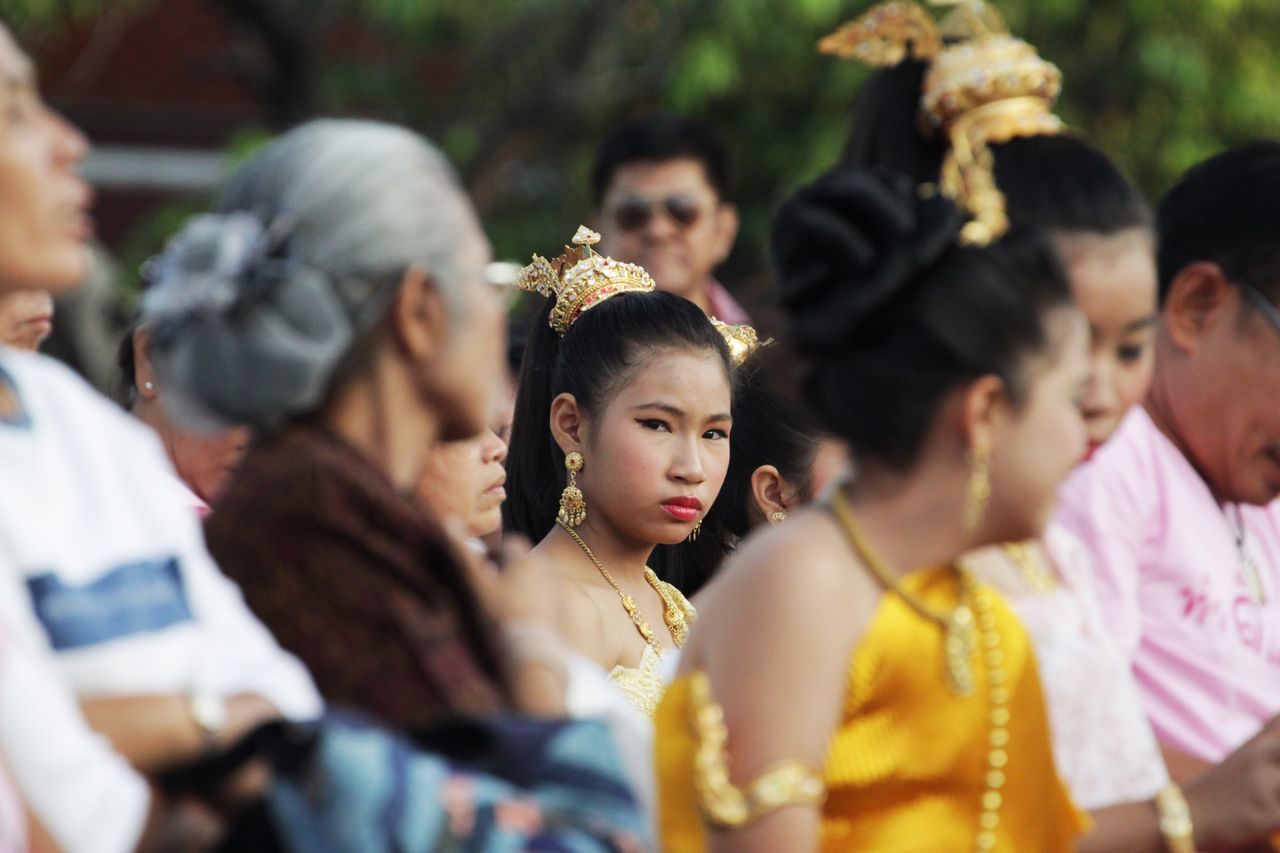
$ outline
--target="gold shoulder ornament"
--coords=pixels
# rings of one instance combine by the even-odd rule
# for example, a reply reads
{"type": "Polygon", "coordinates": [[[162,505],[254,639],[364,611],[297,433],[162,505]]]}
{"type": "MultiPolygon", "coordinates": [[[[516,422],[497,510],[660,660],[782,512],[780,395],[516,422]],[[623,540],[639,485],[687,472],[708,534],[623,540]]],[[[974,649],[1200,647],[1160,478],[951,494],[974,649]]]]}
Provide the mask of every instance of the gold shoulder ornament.
{"type": "Polygon", "coordinates": [[[786,759],[773,765],[744,789],[731,783],[725,752],[728,736],[722,707],[712,697],[709,678],[702,671],[690,675],[690,692],[694,727],[699,740],[695,758],[695,784],[699,806],[705,820],[717,828],[735,829],[749,825],[764,816],[783,807],[793,805],[820,806],[826,798],[826,789],[819,772],[807,763],[786,759]]]}

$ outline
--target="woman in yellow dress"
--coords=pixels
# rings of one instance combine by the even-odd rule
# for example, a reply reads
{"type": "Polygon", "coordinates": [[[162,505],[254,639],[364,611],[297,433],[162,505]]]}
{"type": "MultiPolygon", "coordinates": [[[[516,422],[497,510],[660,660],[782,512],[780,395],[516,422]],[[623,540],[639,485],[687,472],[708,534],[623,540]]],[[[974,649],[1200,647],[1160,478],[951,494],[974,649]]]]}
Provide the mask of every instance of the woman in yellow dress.
{"type": "Polygon", "coordinates": [[[980,584],[955,560],[981,544],[1036,536],[1048,519],[1056,487],[1084,451],[1085,429],[1077,403],[1087,380],[1087,328],[1049,245],[1036,235],[974,234],[952,202],[885,175],[838,169],[802,190],[780,210],[772,236],[782,304],[790,314],[792,343],[814,362],[805,395],[827,427],[850,444],[857,472],[817,505],[750,540],[701,596],[701,618],[655,720],[662,848],[669,851],[964,850],[1068,850],[1084,823],[1056,775],[1041,690],[1027,636],[998,595],[980,584]]]}
{"type": "Polygon", "coordinates": [[[582,227],[565,253],[551,262],[538,257],[522,272],[518,286],[549,298],[526,350],[517,400],[508,467],[510,497],[503,511],[508,527],[537,543],[534,550],[557,567],[563,590],[564,630],[574,649],[599,664],[645,718],[651,717],[664,688],[658,667],[663,654],[684,644],[695,611],[675,587],[660,580],[648,563],[657,545],[676,546],[695,537],[720,490],[728,463],[731,422],[731,327],[721,331],[691,302],[658,290],[643,268],[597,255],[591,248],[599,236],[582,227]]]}

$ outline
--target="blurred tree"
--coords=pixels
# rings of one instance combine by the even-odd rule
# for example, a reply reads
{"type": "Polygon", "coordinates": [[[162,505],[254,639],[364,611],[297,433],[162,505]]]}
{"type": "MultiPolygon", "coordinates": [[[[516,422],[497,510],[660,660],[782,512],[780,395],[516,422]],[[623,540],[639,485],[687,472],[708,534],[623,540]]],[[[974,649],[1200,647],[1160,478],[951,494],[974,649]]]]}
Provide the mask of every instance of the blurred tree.
{"type": "MultiPolygon", "coordinates": [[[[787,190],[833,161],[845,132],[850,107],[867,70],[815,54],[817,38],[873,5],[861,0],[245,0],[210,0],[261,34],[272,68],[258,71],[263,87],[273,88],[279,124],[312,112],[379,116],[412,125],[440,143],[464,174],[501,256],[515,258],[553,250],[591,210],[587,177],[597,140],[623,116],[660,107],[702,114],[721,126],[736,145],[744,233],[728,277],[741,279],[760,269],[769,212],[787,190]]],[[[1159,194],[1188,165],[1225,145],[1280,132],[1280,100],[1272,95],[1280,70],[1273,46],[1280,37],[1280,2],[1259,0],[996,0],[1014,30],[1065,71],[1062,115],[1113,154],[1151,195],[1159,194]]],[[[92,14],[106,5],[98,0],[2,0],[4,17],[20,29],[92,14]]]]}

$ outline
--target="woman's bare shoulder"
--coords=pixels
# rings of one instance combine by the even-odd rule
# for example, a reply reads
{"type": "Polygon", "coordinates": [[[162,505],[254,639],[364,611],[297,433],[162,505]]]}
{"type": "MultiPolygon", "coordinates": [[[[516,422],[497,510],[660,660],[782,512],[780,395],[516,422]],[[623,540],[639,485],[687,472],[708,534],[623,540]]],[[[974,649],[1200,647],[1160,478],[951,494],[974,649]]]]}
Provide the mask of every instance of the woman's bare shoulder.
{"type": "Polygon", "coordinates": [[[731,636],[771,626],[781,636],[807,636],[820,631],[827,641],[850,646],[864,630],[882,590],[856,560],[842,531],[830,512],[817,508],[793,515],[785,524],[759,531],[747,539],[699,599],[699,633],[731,636]]]}

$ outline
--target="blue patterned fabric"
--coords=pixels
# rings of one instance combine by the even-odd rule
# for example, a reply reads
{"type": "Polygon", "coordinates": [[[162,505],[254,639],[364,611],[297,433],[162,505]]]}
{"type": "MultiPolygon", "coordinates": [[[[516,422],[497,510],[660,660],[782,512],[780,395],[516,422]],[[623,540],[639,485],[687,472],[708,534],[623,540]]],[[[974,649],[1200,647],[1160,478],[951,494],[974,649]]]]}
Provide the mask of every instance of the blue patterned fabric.
{"type": "Polygon", "coordinates": [[[82,585],[69,585],[59,576],[51,572],[28,577],[27,584],[35,613],[44,627],[54,649],[59,651],[94,645],[127,636],[157,631],[193,619],[176,557],[169,557],[126,564],[111,569],[92,582],[82,585]]]}
{"type": "Polygon", "coordinates": [[[640,851],[654,849],[645,820],[632,796],[613,745],[603,724],[592,721],[540,721],[512,718],[447,727],[433,732],[427,740],[462,758],[447,759],[440,752],[358,717],[334,712],[323,721],[308,759],[291,771],[279,769],[266,804],[283,847],[298,853],[317,851],[482,851],[496,853],[507,851],[640,851]]]}

